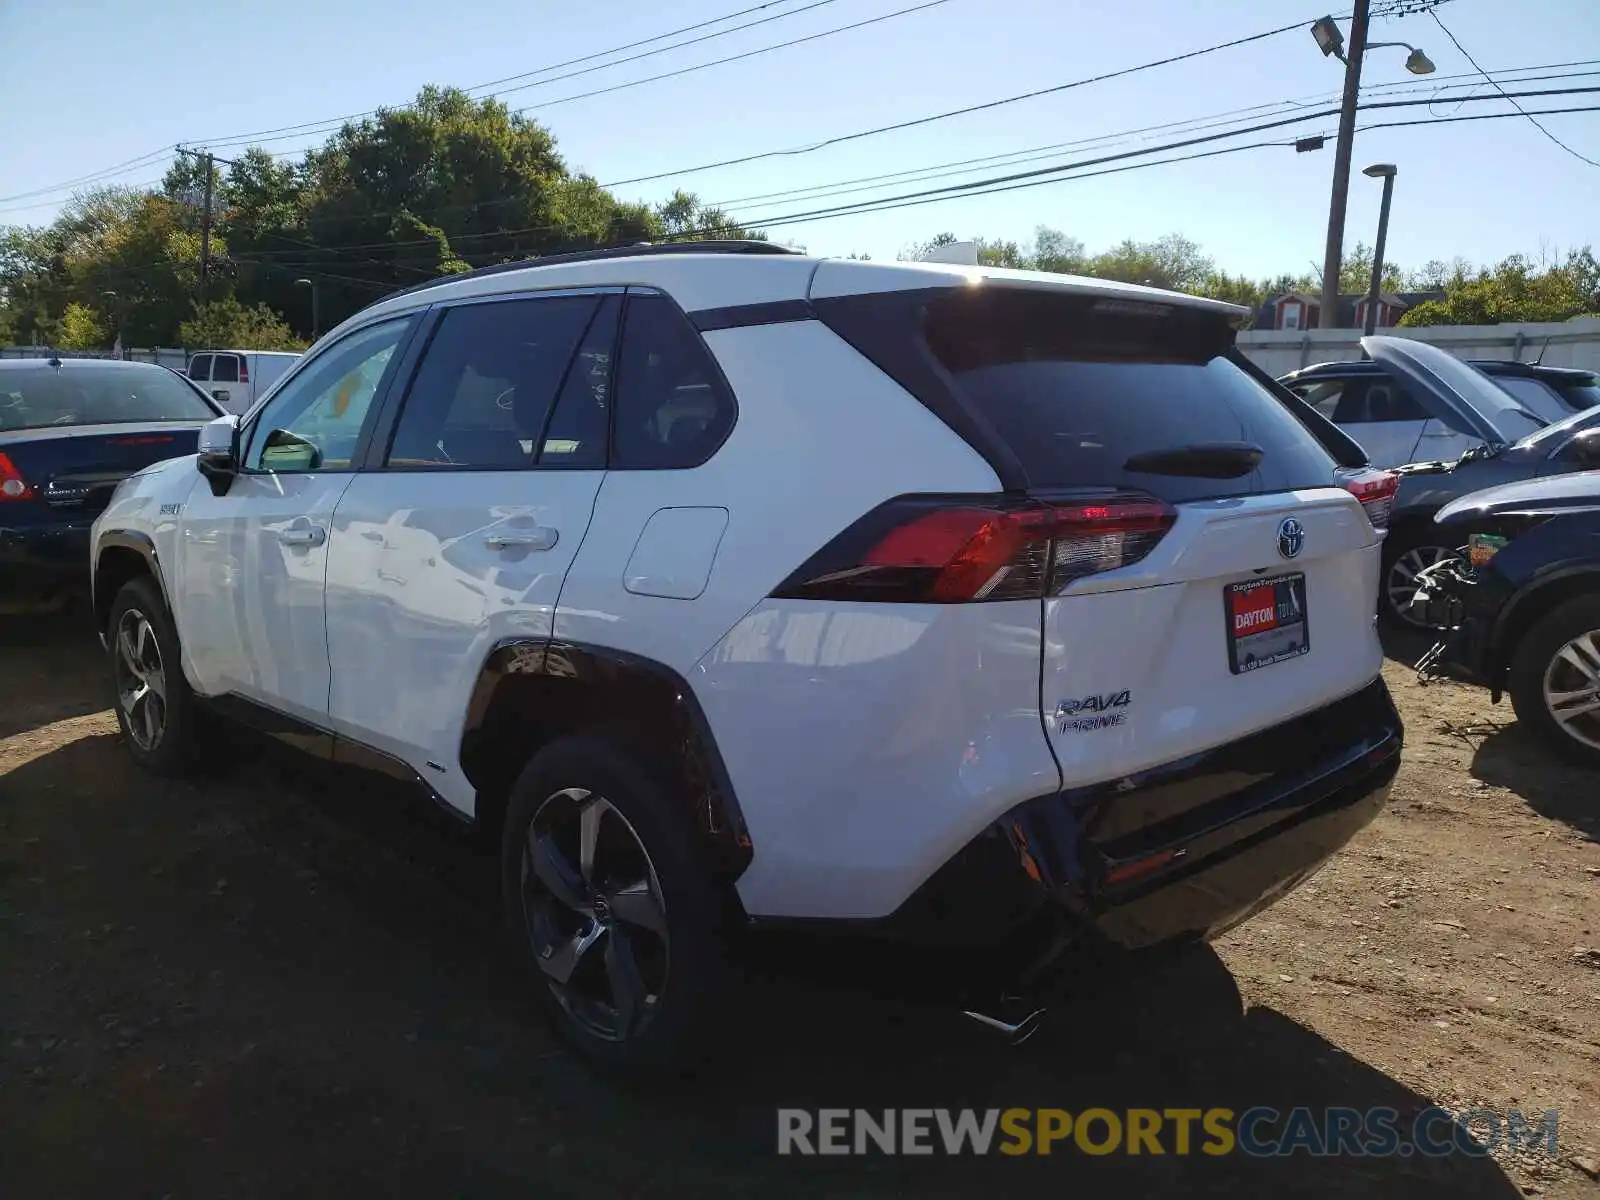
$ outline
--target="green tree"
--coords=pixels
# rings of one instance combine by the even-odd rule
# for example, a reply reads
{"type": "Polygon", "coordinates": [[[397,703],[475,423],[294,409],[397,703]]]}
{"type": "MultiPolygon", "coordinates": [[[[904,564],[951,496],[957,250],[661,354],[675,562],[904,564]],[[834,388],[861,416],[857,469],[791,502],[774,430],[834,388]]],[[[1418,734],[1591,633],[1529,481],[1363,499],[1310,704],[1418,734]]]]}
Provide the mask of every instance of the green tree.
{"type": "Polygon", "coordinates": [[[1195,290],[1196,294],[1244,306],[1255,312],[1268,297],[1267,283],[1263,281],[1254,281],[1243,275],[1233,276],[1224,271],[1216,270],[1207,274],[1195,290]]]}
{"type": "Polygon", "coordinates": [[[1028,264],[1032,269],[1056,273],[1081,274],[1086,270],[1087,260],[1084,244],[1079,240],[1053,228],[1041,224],[1035,228],[1034,241],[1028,264]]]}
{"type": "MultiPolygon", "coordinates": [[[[1340,292],[1346,294],[1367,294],[1370,290],[1374,256],[1374,248],[1359,241],[1353,250],[1347,251],[1342,259],[1340,275],[1340,292]]],[[[1382,291],[1391,292],[1401,290],[1405,274],[1398,265],[1386,261],[1380,286],[1382,291]]]]}
{"type": "Polygon", "coordinates": [[[224,347],[257,350],[303,350],[307,343],[295,337],[290,327],[269,308],[261,303],[247,308],[231,296],[202,305],[193,318],[182,323],[178,330],[179,341],[186,348],[224,347]]]}
{"type": "Polygon", "coordinates": [[[1540,269],[1522,255],[1512,255],[1495,266],[1470,274],[1456,270],[1444,284],[1444,299],[1420,303],[1402,316],[1401,325],[1412,326],[1557,321],[1600,311],[1600,264],[1588,246],[1540,269]]]}
{"type": "Polygon", "coordinates": [[[54,344],[62,349],[75,350],[93,350],[107,348],[112,340],[108,319],[101,313],[83,304],[72,302],[67,305],[61,317],[60,330],[54,344]]]}
{"type": "Polygon", "coordinates": [[[766,235],[758,231],[748,231],[739,224],[736,219],[719,208],[705,206],[696,194],[677,190],[670,199],[655,208],[654,215],[661,228],[661,236],[668,237],[746,240],[766,240],[766,235]]]}
{"type": "Polygon", "coordinates": [[[1091,258],[1085,265],[1085,273],[1097,277],[1185,292],[1198,291],[1215,269],[1213,260],[1202,253],[1198,245],[1180,234],[1170,234],[1150,242],[1139,242],[1129,239],[1091,258]]]}

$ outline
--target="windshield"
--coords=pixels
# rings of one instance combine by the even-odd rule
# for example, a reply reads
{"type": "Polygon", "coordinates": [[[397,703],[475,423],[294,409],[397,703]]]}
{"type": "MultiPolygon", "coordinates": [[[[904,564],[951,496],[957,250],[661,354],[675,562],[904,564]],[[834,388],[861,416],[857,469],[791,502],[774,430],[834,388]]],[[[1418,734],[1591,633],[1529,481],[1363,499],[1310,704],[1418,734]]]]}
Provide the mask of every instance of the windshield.
{"type": "Polygon", "coordinates": [[[0,371],[0,431],[76,425],[162,421],[205,421],[218,415],[195,388],[165,368],[130,365],[126,368],[57,366],[43,364],[0,371]]]}
{"type": "Polygon", "coordinates": [[[1571,415],[1575,406],[1564,402],[1559,394],[1545,383],[1535,378],[1515,376],[1491,376],[1495,383],[1518,400],[1524,407],[1547,421],[1558,422],[1571,415]]]}
{"type": "Polygon", "coordinates": [[[1420,386],[1445,393],[1440,398],[1466,409],[1475,417],[1474,425],[1484,427],[1472,431],[1482,436],[1493,430],[1495,441],[1512,444],[1543,427],[1545,423],[1540,417],[1527,411],[1526,406],[1480,371],[1442,349],[1419,341],[1386,336],[1362,338],[1362,346],[1375,359],[1409,377],[1420,386]]]}
{"type": "Polygon", "coordinates": [[[1518,450],[1530,450],[1545,454],[1552,452],[1576,432],[1592,427],[1600,427],[1600,408],[1588,408],[1550,425],[1524,438],[1515,445],[1518,450]]]}
{"type": "Polygon", "coordinates": [[[1568,405],[1574,408],[1588,408],[1600,406],[1600,382],[1592,378],[1585,382],[1561,383],[1557,389],[1568,405]]]}

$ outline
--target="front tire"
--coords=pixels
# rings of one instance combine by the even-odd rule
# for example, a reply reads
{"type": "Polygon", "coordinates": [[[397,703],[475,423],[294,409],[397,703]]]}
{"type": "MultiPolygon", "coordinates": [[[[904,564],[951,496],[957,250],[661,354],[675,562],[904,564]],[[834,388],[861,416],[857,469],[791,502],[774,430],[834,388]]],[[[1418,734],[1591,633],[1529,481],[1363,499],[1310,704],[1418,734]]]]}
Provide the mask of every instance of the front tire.
{"type": "Polygon", "coordinates": [[[718,890],[682,809],[648,771],[617,742],[597,736],[571,736],[550,743],[531,760],[513,788],[502,835],[501,870],[504,905],[513,951],[531,976],[547,1014],[561,1036],[589,1060],[628,1073],[688,1066],[700,1053],[726,980],[718,890]]]}
{"type": "Polygon", "coordinates": [[[116,715],[124,739],[133,758],[141,767],[160,775],[180,775],[194,765],[197,749],[195,699],[183,673],[179,640],[169,611],[157,585],[148,577],[138,577],[123,585],[113,600],[106,630],[116,715]]]}
{"type": "Polygon", "coordinates": [[[1508,688],[1518,720],[1542,737],[1553,749],[1573,762],[1600,767],[1600,596],[1586,596],[1568,602],[1540,619],[1525,636],[1512,659],[1508,688]]]}
{"type": "Polygon", "coordinates": [[[1398,628],[1419,631],[1431,628],[1411,614],[1409,603],[1417,589],[1416,578],[1423,569],[1454,556],[1452,548],[1439,544],[1439,536],[1429,527],[1414,527],[1392,530],[1384,542],[1378,611],[1386,622],[1398,628]]]}

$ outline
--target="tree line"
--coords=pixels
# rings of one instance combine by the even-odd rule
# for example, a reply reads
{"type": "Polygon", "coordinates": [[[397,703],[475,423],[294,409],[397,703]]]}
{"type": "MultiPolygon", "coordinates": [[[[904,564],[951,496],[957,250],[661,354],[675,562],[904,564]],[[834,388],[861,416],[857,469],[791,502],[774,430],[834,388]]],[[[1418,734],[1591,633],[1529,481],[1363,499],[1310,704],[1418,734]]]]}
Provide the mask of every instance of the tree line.
{"type": "Polygon", "coordinates": [[[682,191],[656,206],[623,201],[563,160],[548,129],[491,99],[477,100],[456,89],[427,87],[412,106],[387,110],[345,125],[320,147],[288,160],[254,147],[212,167],[213,216],[205,285],[199,278],[206,168],[200,154],[179,156],[156,189],[104,187],[77,194],[49,226],[0,229],[0,344],[33,343],[78,350],[109,346],[118,332],[127,346],[226,345],[265,349],[299,349],[311,338],[314,310],[324,331],[390,291],[490,263],[669,237],[697,229],[722,237],[748,237],[724,214],[682,191]]]}
{"type": "MultiPolygon", "coordinates": [[[[279,349],[304,347],[317,319],[325,330],[388,292],[472,267],[575,250],[684,236],[764,237],[685,191],[658,205],[625,201],[565,162],[549,129],[492,99],[476,100],[458,89],[427,87],[413,103],[346,124],[318,148],[282,157],[255,146],[211,165],[212,221],[204,282],[200,270],[206,165],[200,154],[181,154],[156,188],[102,187],[77,194],[48,226],[0,228],[0,344],[24,343],[90,350],[110,346],[201,345],[279,349]]],[[[1384,290],[1438,291],[1442,296],[1409,309],[1404,325],[1557,320],[1600,311],[1600,264],[1586,248],[1537,260],[1516,255],[1492,266],[1431,262],[1413,272],[1385,263],[1384,290]]],[[[1095,254],[1063,231],[1040,225],[1029,243],[978,238],[982,262],[1096,276],[1211,296],[1255,308],[1283,291],[1319,291],[1321,280],[1311,273],[1258,280],[1222,270],[1196,243],[1178,233],[1144,242],[1129,239],[1095,254]]],[[[1360,244],[1345,258],[1341,291],[1366,292],[1373,252],[1360,244]]],[[[948,233],[901,252],[912,258],[956,238],[948,233]]]]}
{"type": "MultiPolygon", "coordinates": [[[[1589,246],[1563,253],[1544,252],[1538,260],[1515,254],[1492,266],[1478,267],[1460,256],[1450,262],[1434,260],[1413,271],[1385,261],[1380,285],[1384,292],[1433,292],[1439,295],[1410,307],[1399,323],[1406,326],[1484,324],[1565,320],[1585,314],[1600,314],[1600,263],[1589,246]]],[[[1321,275],[1317,272],[1255,279],[1221,270],[1196,242],[1176,233],[1150,241],[1125,240],[1099,253],[1089,254],[1082,241],[1042,224],[1030,244],[975,237],[979,260],[986,265],[1069,273],[1142,284],[1210,297],[1246,306],[1254,312],[1270,299],[1293,291],[1321,294],[1321,275]]],[[[1366,294],[1370,287],[1375,251],[1363,242],[1343,257],[1339,291],[1345,294],[1366,294]]],[[[902,250],[901,259],[918,259],[934,248],[960,239],[948,232],[902,250]]]]}

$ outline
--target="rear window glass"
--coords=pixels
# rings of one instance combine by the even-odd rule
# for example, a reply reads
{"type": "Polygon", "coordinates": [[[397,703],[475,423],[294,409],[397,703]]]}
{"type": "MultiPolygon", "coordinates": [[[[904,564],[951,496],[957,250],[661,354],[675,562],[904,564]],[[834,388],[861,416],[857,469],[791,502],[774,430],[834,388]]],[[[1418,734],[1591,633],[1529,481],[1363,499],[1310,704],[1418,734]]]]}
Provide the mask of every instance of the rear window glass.
{"type": "Polygon", "coordinates": [[[233,355],[217,355],[214,360],[212,370],[212,382],[237,382],[239,378],[239,359],[233,355]]]}
{"type": "Polygon", "coordinates": [[[1234,338],[1223,316],[1202,311],[998,288],[986,295],[955,293],[929,304],[923,325],[929,346],[971,406],[984,415],[1020,461],[1034,487],[1135,487],[1174,502],[1332,485],[1337,463],[1286,405],[1226,356],[1234,338]],[[1134,470],[1125,465],[1136,456],[1197,446],[1244,442],[1260,448],[1263,457],[1247,475],[1222,479],[1134,470]]]}
{"type": "Polygon", "coordinates": [[[45,365],[0,371],[0,431],[58,426],[169,420],[208,420],[218,415],[192,387],[166,368],[141,366],[76,368],[69,364],[58,368],[45,365]]]}

